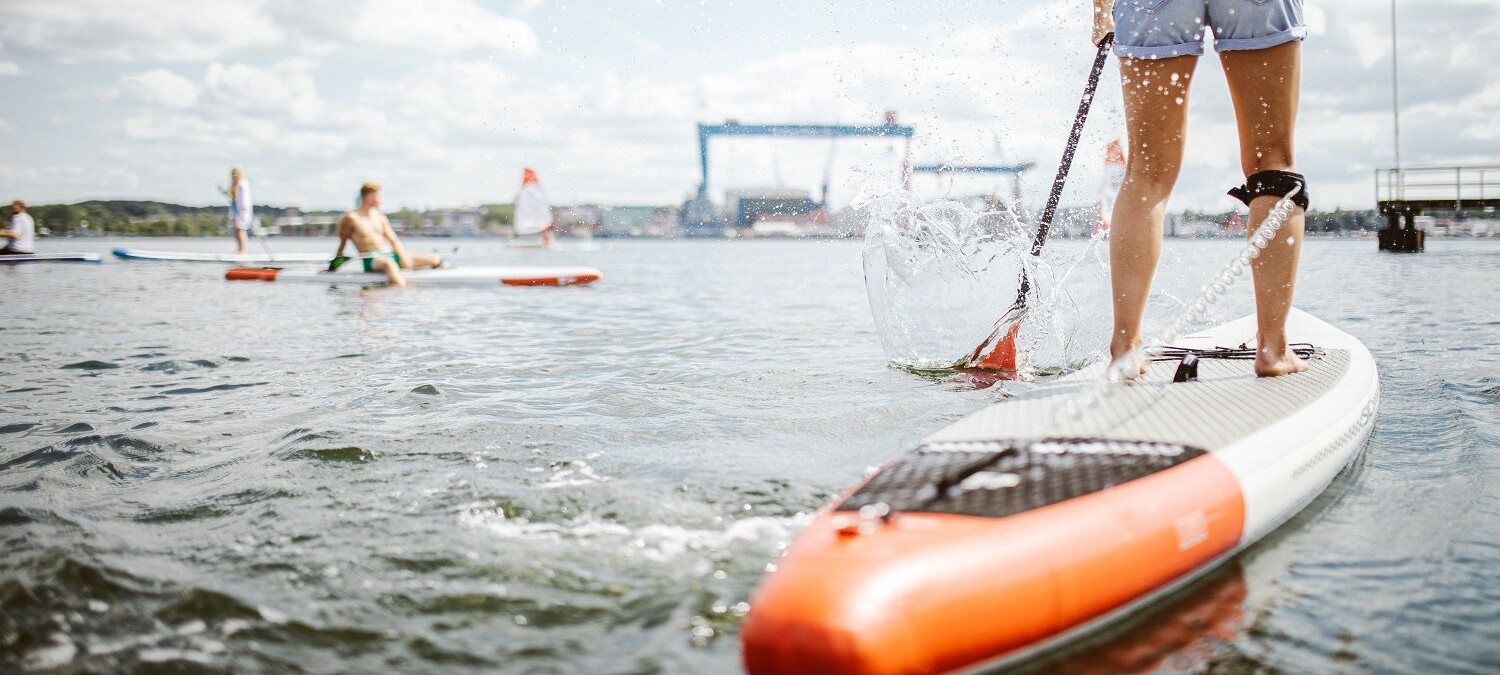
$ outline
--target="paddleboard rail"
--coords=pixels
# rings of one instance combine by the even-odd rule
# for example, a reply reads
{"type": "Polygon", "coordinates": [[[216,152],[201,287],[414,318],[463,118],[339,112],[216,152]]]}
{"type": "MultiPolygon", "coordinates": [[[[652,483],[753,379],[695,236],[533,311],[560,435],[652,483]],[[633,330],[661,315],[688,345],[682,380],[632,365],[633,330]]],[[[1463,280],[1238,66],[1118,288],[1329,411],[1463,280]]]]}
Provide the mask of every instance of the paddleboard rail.
{"type": "Polygon", "coordinates": [[[32,254],[18,254],[0,255],[0,264],[45,263],[88,263],[97,264],[102,262],[101,255],[90,253],[36,253],[32,254]]]}

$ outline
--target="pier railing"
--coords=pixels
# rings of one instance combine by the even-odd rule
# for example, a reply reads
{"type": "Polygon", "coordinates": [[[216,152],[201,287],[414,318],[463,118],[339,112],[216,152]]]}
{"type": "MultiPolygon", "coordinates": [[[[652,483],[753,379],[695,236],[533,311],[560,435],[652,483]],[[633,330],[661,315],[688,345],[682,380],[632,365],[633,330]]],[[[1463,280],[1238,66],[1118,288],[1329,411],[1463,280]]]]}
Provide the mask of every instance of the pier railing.
{"type": "Polygon", "coordinates": [[[1463,211],[1467,209],[1494,208],[1500,205],[1500,164],[1475,164],[1455,166],[1380,167],[1375,171],[1375,185],[1376,201],[1382,211],[1397,210],[1463,211]]]}

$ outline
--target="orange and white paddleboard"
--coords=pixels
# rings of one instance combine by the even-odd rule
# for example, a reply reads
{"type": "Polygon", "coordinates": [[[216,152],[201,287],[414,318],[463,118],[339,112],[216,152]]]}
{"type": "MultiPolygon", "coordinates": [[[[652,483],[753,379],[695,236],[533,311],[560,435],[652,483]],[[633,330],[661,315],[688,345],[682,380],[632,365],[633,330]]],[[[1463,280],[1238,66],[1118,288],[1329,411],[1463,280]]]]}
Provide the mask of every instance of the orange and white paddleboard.
{"type": "MultiPolygon", "coordinates": [[[[601,278],[602,272],[592,267],[560,267],[467,267],[404,271],[403,275],[408,284],[424,286],[561,286],[591,283],[601,278]]],[[[337,284],[366,285],[387,284],[386,274],[351,271],[359,268],[359,264],[346,264],[343,270],[331,272],[323,271],[268,268],[230,268],[224,277],[229,280],[284,281],[337,284]]]]}
{"type": "MultiPolygon", "coordinates": [[[[1194,579],[1279,526],[1311,501],[1359,454],[1374,424],[1379,390],[1375,361],[1358,339],[1295,309],[1287,324],[1290,340],[1317,346],[1309,371],[1275,378],[1255,378],[1250,360],[1201,359],[1195,380],[1173,382],[1179,361],[1154,362],[1146,378],[1126,386],[1099,383],[1100,365],[1026,395],[991,406],[925,439],[918,447],[885,466],[818,514],[756,589],[742,634],[744,663],[751,673],[934,673],[998,667],[1029,659],[1111,622],[1194,579]]],[[[1183,339],[1175,346],[1199,350],[1255,344],[1256,324],[1252,315],[1183,339]]]]}

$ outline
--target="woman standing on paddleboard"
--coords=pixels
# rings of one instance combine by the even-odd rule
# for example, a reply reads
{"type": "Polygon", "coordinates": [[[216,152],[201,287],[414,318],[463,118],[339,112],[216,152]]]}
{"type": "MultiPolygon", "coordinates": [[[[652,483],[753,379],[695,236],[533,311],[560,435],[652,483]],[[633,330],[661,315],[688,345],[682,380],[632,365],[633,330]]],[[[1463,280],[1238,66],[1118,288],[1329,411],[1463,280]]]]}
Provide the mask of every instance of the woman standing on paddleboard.
{"type": "Polygon", "coordinates": [[[1161,247],[1165,208],[1183,159],[1191,78],[1203,47],[1204,32],[1209,31],[1225,73],[1236,116],[1245,184],[1229,192],[1249,206],[1252,232],[1282,197],[1293,191],[1297,207],[1281,228],[1281,233],[1252,264],[1258,322],[1257,375],[1272,376],[1305,370],[1308,366],[1288,347],[1284,327],[1290,310],[1308,200],[1305,180],[1294,170],[1293,137],[1300,87],[1300,41],[1306,36],[1302,0],[1094,0],[1093,42],[1100,45],[1111,31],[1116,33],[1114,51],[1119,58],[1129,147],[1125,179],[1113,209],[1110,245],[1114,318],[1110,355],[1115,359],[1139,346],[1141,323],[1161,247]]]}
{"type": "Polygon", "coordinates": [[[246,254],[248,241],[247,233],[253,222],[253,206],[247,181],[241,168],[236,166],[231,169],[229,190],[225,191],[230,201],[228,214],[230,226],[237,243],[237,254],[246,254]]]}

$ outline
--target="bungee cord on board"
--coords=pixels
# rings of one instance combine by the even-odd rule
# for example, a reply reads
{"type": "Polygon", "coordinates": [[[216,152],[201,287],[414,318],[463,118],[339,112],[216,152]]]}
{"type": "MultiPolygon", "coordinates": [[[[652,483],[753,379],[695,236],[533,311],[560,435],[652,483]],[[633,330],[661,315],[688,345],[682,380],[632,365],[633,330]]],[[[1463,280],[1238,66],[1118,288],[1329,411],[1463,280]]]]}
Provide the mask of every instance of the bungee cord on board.
{"type": "Polygon", "coordinates": [[[1300,182],[1283,196],[1233,259],[1205,284],[1196,297],[1165,328],[1143,340],[1141,344],[1110,362],[1098,376],[1058,409],[1058,418],[1066,420],[1075,419],[1085,411],[1096,406],[1117,385],[1130,383],[1150,359],[1147,349],[1159,349],[1176,342],[1204,317],[1212,305],[1224,296],[1255,259],[1260,256],[1289,218],[1296,203],[1294,198],[1304,189],[1300,182]]]}

